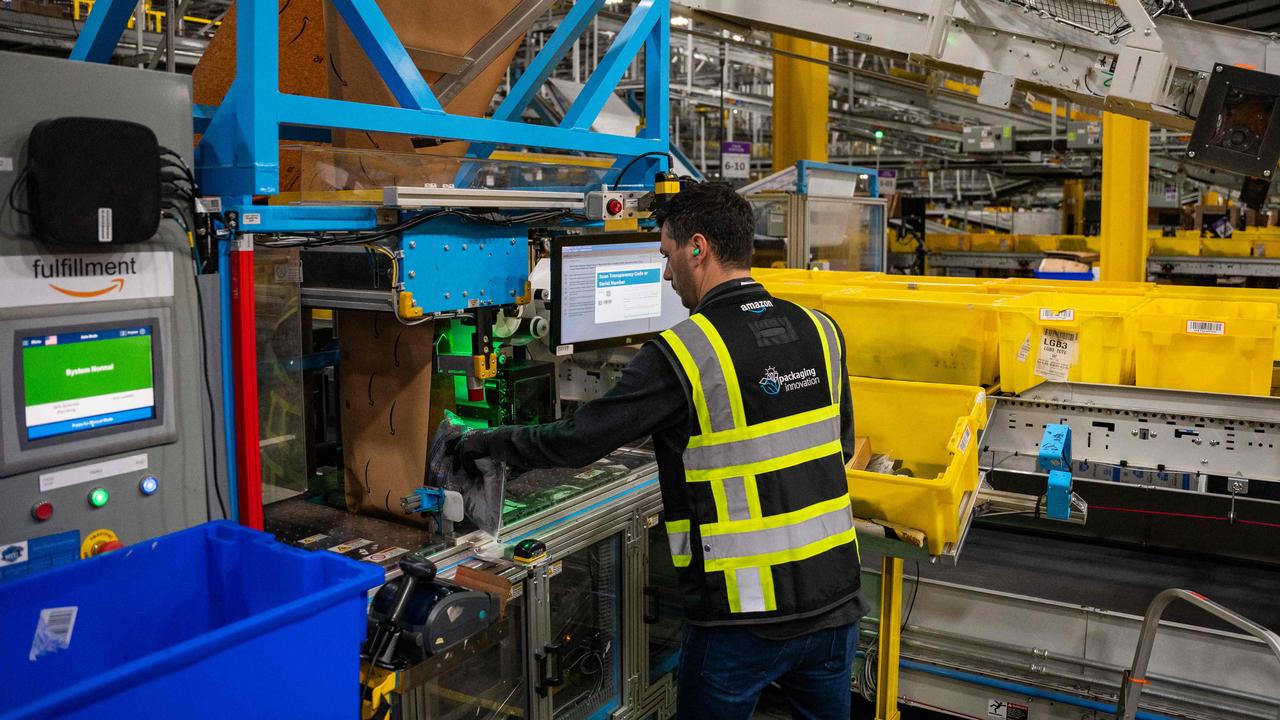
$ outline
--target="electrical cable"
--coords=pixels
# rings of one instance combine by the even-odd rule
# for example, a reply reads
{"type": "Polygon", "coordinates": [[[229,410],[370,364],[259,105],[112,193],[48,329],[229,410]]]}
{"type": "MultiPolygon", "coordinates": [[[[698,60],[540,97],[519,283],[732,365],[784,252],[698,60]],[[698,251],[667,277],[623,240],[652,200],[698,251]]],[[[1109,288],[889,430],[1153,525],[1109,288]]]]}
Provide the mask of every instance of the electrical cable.
{"type": "Polygon", "coordinates": [[[24,184],[28,176],[29,168],[25,167],[10,187],[7,196],[7,204],[17,213],[30,217],[33,214],[28,210],[23,209],[18,207],[15,202],[15,194],[19,186],[24,184]]]}
{"type": "Polygon", "coordinates": [[[618,189],[621,181],[629,169],[637,162],[645,157],[660,156],[666,156],[668,159],[668,167],[675,167],[674,157],[668,151],[649,151],[636,156],[629,161],[621,170],[612,187],[614,190],[618,189]]]}
{"type": "Polygon", "coordinates": [[[872,644],[864,654],[862,670],[859,677],[859,693],[864,700],[874,704],[877,686],[878,645],[872,644]]]}
{"type": "Polygon", "coordinates": [[[212,468],[211,476],[222,517],[226,520],[230,518],[222,493],[218,477],[217,438],[217,418],[209,373],[209,367],[206,336],[206,326],[202,294],[199,285],[198,277],[193,273],[193,286],[196,298],[199,324],[199,347],[202,376],[207,399],[209,404],[210,443],[205,449],[205,453],[210,453],[212,468]]]}
{"type": "Polygon", "coordinates": [[[915,570],[914,591],[909,605],[907,611],[904,615],[900,631],[905,631],[907,626],[919,593],[920,585],[920,563],[917,559],[915,562],[915,570]]]}
{"type": "Polygon", "coordinates": [[[506,215],[496,212],[481,213],[450,208],[423,213],[392,227],[379,230],[342,233],[319,232],[315,233],[294,233],[266,240],[254,240],[263,247],[282,248],[296,247],[313,248],[346,245],[366,245],[390,238],[437,218],[448,216],[479,223],[506,227],[520,225],[526,225],[564,219],[575,220],[586,220],[585,216],[566,210],[537,211],[518,215],[506,215]]]}
{"type": "Polygon", "coordinates": [[[391,298],[391,303],[393,314],[400,323],[407,326],[416,326],[430,319],[425,317],[420,319],[411,321],[401,317],[399,310],[397,283],[398,273],[398,261],[395,253],[389,249],[381,246],[365,244],[366,250],[380,253],[387,257],[391,264],[390,280],[391,298]]]}

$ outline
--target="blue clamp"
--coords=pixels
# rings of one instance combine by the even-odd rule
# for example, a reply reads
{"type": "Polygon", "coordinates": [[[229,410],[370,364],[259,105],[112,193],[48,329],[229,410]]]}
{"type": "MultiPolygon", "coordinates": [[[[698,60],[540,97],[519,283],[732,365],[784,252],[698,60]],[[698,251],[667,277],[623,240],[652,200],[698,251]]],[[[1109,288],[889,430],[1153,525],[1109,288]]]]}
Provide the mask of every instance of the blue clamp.
{"type": "Polygon", "coordinates": [[[444,490],[436,487],[420,487],[413,490],[412,494],[404,497],[400,501],[402,508],[406,514],[419,513],[423,514],[440,512],[444,505],[444,490]]]}
{"type": "Polygon", "coordinates": [[[458,492],[437,487],[416,487],[412,493],[400,499],[401,507],[405,514],[438,514],[441,520],[454,522],[458,522],[464,519],[464,500],[462,495],[458,492]]]}
{"type": "Polygon", "coordinates": [[[1063,521],[1070,519],[1072,478],[1071,469],[1071,428],[1066,425],[1047,425],[1040,448],[1038,462],[1039,467],[1048,474],[1048,480],[1046,496],[1046,514],[1051,519],[1063,521]]]}

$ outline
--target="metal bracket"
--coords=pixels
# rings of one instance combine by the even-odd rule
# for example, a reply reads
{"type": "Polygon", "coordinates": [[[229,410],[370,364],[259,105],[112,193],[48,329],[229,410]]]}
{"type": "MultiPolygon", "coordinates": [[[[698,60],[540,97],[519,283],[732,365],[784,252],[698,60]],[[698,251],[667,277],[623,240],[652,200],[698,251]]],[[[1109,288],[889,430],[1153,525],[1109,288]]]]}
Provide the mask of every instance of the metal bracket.
{"type": "Polygon", "coordinates": [[[1048,473],[1045,506],[1047,516],[1053,520],[1066,521],[1071,518],[1072,503],[1071,446],[1071,427],[1061,424],[1046,425],[1038,457],[1038,464],[1041,469],[1048,473]]]}

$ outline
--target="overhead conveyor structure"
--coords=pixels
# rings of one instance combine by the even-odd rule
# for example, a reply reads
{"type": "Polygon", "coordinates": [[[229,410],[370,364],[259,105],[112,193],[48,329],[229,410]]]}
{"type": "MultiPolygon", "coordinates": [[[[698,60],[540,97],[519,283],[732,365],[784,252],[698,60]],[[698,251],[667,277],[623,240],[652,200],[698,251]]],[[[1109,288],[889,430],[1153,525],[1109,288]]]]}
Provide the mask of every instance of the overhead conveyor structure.
{"type": "Polygon", "coordinates": [[[1175,129],[1190,130],[1215,64],[1238,65],[1270,73],[1280,73],[1280,36],[1195,21],[1164,11],[1163,2],[1119,0],[1113,5],[1077,0],[1005,2],[993,0],[787,0],[764,2],[756,0],[687,0],[682,4],[738,25],[791,34],[875,53],[899,55],[914,63],[978,75],[1002,76],[1017,82],[1016,87],[1147,120],[1175,129]]]}

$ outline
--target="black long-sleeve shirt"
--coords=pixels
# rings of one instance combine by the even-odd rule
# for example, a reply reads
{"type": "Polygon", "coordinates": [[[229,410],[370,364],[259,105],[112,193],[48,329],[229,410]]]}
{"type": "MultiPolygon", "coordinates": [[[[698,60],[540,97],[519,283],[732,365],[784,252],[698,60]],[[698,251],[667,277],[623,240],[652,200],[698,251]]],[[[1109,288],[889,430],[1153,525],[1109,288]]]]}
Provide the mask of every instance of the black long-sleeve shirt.
{"type": "MultiPolygon", "coordinates": [[[[665,504],[684,501],[684,493],[667,491],[684,480],[682,455],[696,429],[696,420],[683,379],[661,345],[650,342],[641,347],[614,387],[600,398],[582,405],[573,417],[537,426],[506,426],[486,432],[485,443],[489,455],[519,468],[565,467],[574,468],[588,465],[620,447],[646,437],[652,437],[665,504]]],[[[765,637],[781,639],[853,622],[865,614],[866,604],[860,597],[819,617],[750,626],[765,637]]],[[[727,296],[751,293],[751,300],[769,298],[767,292],[749,277],[726,282],[707,292],[694,312],[727,296]]],[[[841,442],[846,462],[853,456],[854,425],[847,370],[841,362],[841,442]]],[[[842,358],[845,345],[842,333],[839,340],[842,358]]]]}

